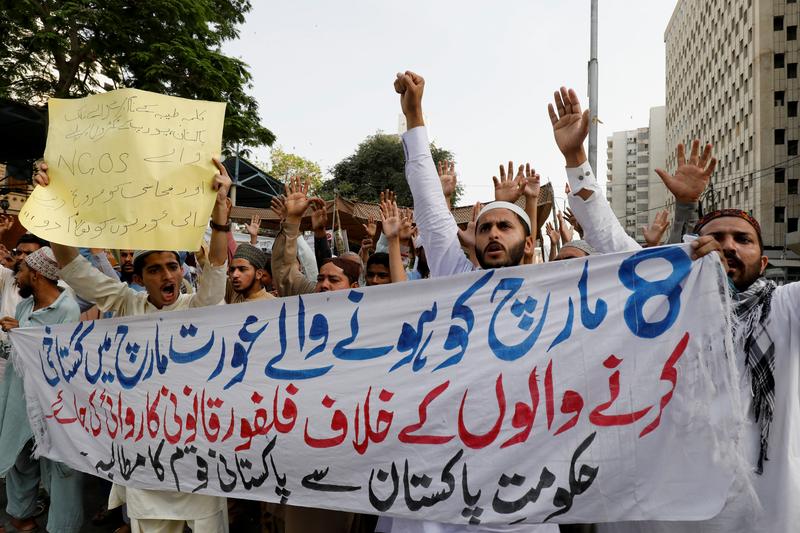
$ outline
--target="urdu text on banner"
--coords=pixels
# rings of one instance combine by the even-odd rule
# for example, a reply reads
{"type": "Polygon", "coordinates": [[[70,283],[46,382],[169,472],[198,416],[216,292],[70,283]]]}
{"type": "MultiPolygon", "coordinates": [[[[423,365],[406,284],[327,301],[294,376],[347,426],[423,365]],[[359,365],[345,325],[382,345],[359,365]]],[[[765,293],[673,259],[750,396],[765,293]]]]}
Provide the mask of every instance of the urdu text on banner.
{"type": "Polygon", "coordinates": [[[49,99],[49,125],[45,157],[51,182],[48,187],[36,187],[21,210],[19,219],[26,229],[47,240],[66,245],[95,248],[197,250],[200,244],[215,198],[211,184],[216,171],[211,158],[220,156],[225,103],[191,100],[134,89],[121,89],[77,99],[49,99]]]}
{"type": "Polygon", "coordinates": [[[691,262],[687,246],[669,246],[549,264],[481,271],[446,278],[178,312],[12,331],[15,367],[21,369],[38,453],[117,483],[146,489],[175,490],[457,523],[490,524],[708,519],[721,511],[742,456],[734,444],[741,429],[732,359],[728,357],[727,280],[715,256],[691,262]]]}

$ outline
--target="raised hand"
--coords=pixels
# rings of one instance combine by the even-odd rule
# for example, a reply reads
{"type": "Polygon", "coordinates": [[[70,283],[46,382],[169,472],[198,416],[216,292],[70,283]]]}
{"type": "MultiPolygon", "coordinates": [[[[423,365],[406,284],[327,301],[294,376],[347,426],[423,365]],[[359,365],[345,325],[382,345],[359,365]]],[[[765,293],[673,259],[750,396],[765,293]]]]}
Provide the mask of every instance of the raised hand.
{"type": "Polygon", "coordinates": [[[554,95],[555,109],[553,104],[548,104],[548,111],[551,121],[556,142],[566,161],[567,167],[577,167],[586,161],[586,157],[583,144],[589,130],[589,110],[581,111],[580,103],[575,90],[562,87],[554,95]]]}
{"type": "Polygon", "coordinates": [[[523,195],[529,199],[538,199],[540,192],[540,175],[536,173],[535,169],[531,168],[528,162],[525,166],[523,195]]]}
{"type": "Polygon", "coordinates": [[[282,223],[286,218],[286,204],[285,206],[286,199],[286,195],[280,195],[272,198],[270,207],[282,223]]]}
{"type": "Polygon", "coordinates": [[[559,231],[556,230],[550,222],[547,222],[545,228],[547,234],[549,238],[551,243],[551,247],[556,246],[560,243],[560,236],[559,231]]]}
{"type": "Polygon", "coordinates": [[[448,161],[438,162],[438,172],[444,196],[448,199],[448,205],[455,191],[457,183],[457,179],[454,167],[454,162],[448,161]]]}
{"type": "Polygon", "coordinates": [[[514,165],[512,161],[508,162],[508,172],[504,169],[503,164],[499,166],[500,179],[495,176],[492,177],[495,190],[495,200],[515,203],[522,194],[526,184],[523,171],[524,167],[520,165],[518,173],[514,177],[514,165]]]}
{"type": "Polygon", "coordinates": [[[701,155],[700,152],[700,141],[696,139],[692,143],[690,157],[687,163],[685,156],[685,147],[682,143],[678,145],[676,150],[678,166],[675,174],[671,175],[662,169],[655,169],[655,171],[675,197],[677,201],[684,203],[693,203],[699,201],[700,197],[707,186],[717,163],[716,158],[711,157],[712,145],[707,143],[701,155]]]}
{"type": "Polygon", "coordinates": [[[650,225],[642,227],[642,232],[648,247],[657,246],[661,243],[663,237],[670,225],[669,213],[666,209],[658,213],[650,225]]]}
{"type": "Polygon", "coordinates": [[[327,205],[323,199],[319,198],[312,198],[310,201],[310,205],[312,210],[311,219],[312,225],[312,229],[318,237],[324,236],[328,219],[327,205]]]}
{"type": "Polygon", "coordinates": [[[388,190],[380,194],[380,202],[382,229],[384,235],[390,240],[399,238],[402,222],[401,212],[395,201],[395,194],[388,190]]]}
{"type": "MultiPolygon", "coordinates": [[[[578,222],[574,214],[569,207],[567,207],[564,215],[566,219],[569,223],[579,235],[579,237],[583,238],[583,230],[581,226],[578,222]]],[[[570,187],[567,183],[567,189],[570,187]]],[[[568,195],[570,190],[567,190],[568,195]]]]}
{"type": "Polygon", "coordinates": [[[359,255],[365,265],[366,265],[368,259],[371,253],[374,248],[374,244],[372,238],[366,238],[361,240],[361,247],[359,251],[359,255]]]}
{"type": "Polygon", "coordinates": [[[253,215],[249,224],[245,224],[245,228],[248,234],[252,237],[257,237],[259,231],[261,219],[260,215],[253,215]]]}
{"type": "Polygon", "coordinates": [[[417,74],[407,70],[405,73],[398,73],[394,82],[395,91],[401,96],[401,107],[406,119],[408,129],[424,125],[423,113],[421,105],[425,82],[423,78],[417,74]]]}
{"type": "Polygon", "coordinates": [[[303,180],[299,177],[291,177],[286,187],[285,207],[286,209],[286,218],[289,223],[299,223],[303,215],[310,205],[310,200],[308,197],[308,193],[311,183],[307,180],[303,180]]]}
{"type": "Polygon", "coordinates": [[[377,238],[377,225],[373,216],[371,215],[367,218],[367,223],[362,225],[366,234],[368,238],[373,239],[377,238]]]}
{"type": "Polygon", "coordinates": [[[228,196],[228,192],[232,184],[232,181],[228,174],[227,170],[218,158],[212,158],[212,162],[216,167],[218,171],[213,178],[212,187],[217,193],[217,203],[225,203],[228,196]]]}
{"type": "Polygon", "coordinates": [[[474,251],[476,238],[476,224],[478,216],[483,206],[479,201],[473,206],[471,219],[464,230],[460,229],[458,231],[458,237],[462,247],[466,248],[467,250],[474,251]]]}
{"type": "Polygon", "coordinates": [[[565,243],[572,241],[574,235],[574,231],[572,227],[565,223],[563,213],[560,211],[557,212],[557,217],[559,224],[559,230],[561,241],[565,243]]]}
{"type": "Polygon", "coordinates": [[[401,225],[399,235],[401,242],[407,242],[412,240],[417,231],[417,228],[414,224],[413,210],[406,208],[401,211],[401,225]]]}

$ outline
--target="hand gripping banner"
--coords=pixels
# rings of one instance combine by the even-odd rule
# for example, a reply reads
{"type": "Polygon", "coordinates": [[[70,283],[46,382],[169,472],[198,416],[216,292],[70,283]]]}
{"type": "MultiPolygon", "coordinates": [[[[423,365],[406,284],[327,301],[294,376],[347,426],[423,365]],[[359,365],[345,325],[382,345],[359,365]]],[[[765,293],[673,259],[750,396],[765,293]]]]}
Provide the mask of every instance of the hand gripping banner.
{"type": "Polygon", "coordinates": [[[466,524],[558,523],[636,520],[700,520],[718,514],[742,462],[737,445],[743,419],[729,340],[727,280],[715,256],[691,262],[687,246],[669,246],[540,265],[481,271],[458,276],[228,306],[12,331],[16,368],[22,369],[31,421],[40,454],[115,483],[141,488],[190,492],[466,524]]]}

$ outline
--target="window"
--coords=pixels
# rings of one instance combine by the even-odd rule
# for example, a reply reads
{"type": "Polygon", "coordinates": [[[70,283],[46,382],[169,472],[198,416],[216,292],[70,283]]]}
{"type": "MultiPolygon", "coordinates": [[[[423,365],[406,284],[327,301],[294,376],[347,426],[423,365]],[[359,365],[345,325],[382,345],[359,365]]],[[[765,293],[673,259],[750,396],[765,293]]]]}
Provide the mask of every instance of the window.
{"type": "Polygon", "coordinates": [[[788,143],[787,151],[787,155],[795,156],[798,155],[798,140],[789,140],[788,143]]]}
{"type": "Polygon", "coordinates": [[[784,223],[785,221],[785,207],[783,206],[775,206],[774,209],[774,222],[777,223],[784,223]]]}
{"type": "Polygon", "coordinates": [[[792,41],[797,39],[797,26],[795,25],[793,26],[788,26],[786,30],[787,37],[787,41],[792,41]]]}
{"type": "Polygon", "coordinates": [[[775,53],[774,56],[774,68],[784,68],[784,54],[782,53],[775,53]]]}
{"type": "Polygon", "coordinates": [[[774,16],[773,21],[773,30],[776,31],[782,31],[784,26],[784,20],[783,16],[774,16]]]}
{"type": "Polygon", "coordinates": [[[789,63],[787,67],[787,78],[797,78],[797,63],[789,63]]]}
{"type": "Polygon", "coordinates": [[[783,91],[775,91],[774,94],[774,105],[777,106],[783,106],[784,104],[785,96],[785,92],[783,91]]]}
{"type": "Polygon", "coordinates": [[[793,195],[799,194],[798,193],[798,179],[789,179],[788,182],[788,186],[787,190],[788,194],[793,195]]]}
{"type": "Polygon", "coordinates": [[[797,117],[798,115],[798,101],[792,101],[788,102],[788,117],[797,117]]]}
{"type": "Polygon", "coordinates": [[[784,183],[785,175],[785,168],[783,168],[777,167],[779,168],[775,168],[774,177],[775,184],[776,183],[784,183]]]}
{"type": "Polygon", "coordinates": [[[783,145],[785,142],[785,130],[783,129],[776,129],[774,130],[774,134],[775,144],[778,145],[783,145]]]}
{"type": "Polygon", "coordinates": [[[787,231],[789,233],[798,231],[798,218],[794,217],[795,218],[788,218],[787,231]]]}

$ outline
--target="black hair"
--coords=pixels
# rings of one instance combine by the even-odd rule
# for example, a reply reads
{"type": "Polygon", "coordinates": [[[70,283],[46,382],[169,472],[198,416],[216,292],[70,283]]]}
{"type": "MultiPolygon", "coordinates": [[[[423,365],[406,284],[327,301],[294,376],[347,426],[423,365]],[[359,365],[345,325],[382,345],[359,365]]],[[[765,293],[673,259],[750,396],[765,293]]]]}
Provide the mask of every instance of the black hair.
{"type": "Polygon", "coordinates": [[[272,277],[272,269],[271,265],[272,255],[265,252],[267,251],[263,250],[261,251],[264,251],[266,256],[266,260],[264,268],[264,269],[269,275],[271,279],[272,277]]]}
{"type": "Polygon", "coordinates": [[[144,262],[145,258],[153,253],[170,252],[174,254],[178,263],[181,264],[180,256],[177,251],[167,250],[153,250],[146,254],[135,258],[133,264],[134,269],[133,271],[134,275],[143,276],[144,262]]]}
{"type": "Polygon", "coordinates": [[[50,246],[49,241],[43,239],[33,234],[29,233],[24,233],[18,240],[16,246],[27,243],[37,244],[41,247],[46,247],[50,246]]]}
{"type": "Polygon", "coordinates": [[[384,252],[376,252],[369,257],[367,261],[367,268],[372,265],[375,264],[381,265],[389,269],[389,255],[384,252]]]}

